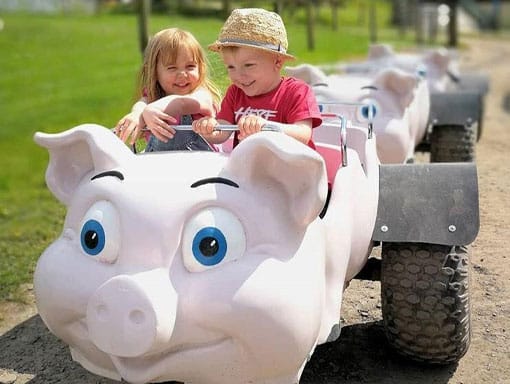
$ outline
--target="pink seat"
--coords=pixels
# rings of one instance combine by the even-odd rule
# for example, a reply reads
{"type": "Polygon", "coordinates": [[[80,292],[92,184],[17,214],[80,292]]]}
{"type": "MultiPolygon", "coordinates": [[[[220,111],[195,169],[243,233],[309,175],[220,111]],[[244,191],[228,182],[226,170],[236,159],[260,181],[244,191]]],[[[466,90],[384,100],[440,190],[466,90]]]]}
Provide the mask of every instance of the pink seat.
{"type": "Polygon", "coordinates": [[[328,180],[328,182],[332,187],[337,171],[342,165],[342,159],[343,157],[341,149],[342,148],[341,129],[339,123],[324,122],[323,124],[313,130],[313,139],[315,143],[316,149],[322,156],[326,164],[328,180]]]}
{"type": "Polygon", "coordinates": [[[326,164],[327,176],[329,185],[332,186],[337,172],[342,165],[342,154],[340,146],[331,145],[322,143],[315,143],[317,152],[322,156],[326,164]]]}

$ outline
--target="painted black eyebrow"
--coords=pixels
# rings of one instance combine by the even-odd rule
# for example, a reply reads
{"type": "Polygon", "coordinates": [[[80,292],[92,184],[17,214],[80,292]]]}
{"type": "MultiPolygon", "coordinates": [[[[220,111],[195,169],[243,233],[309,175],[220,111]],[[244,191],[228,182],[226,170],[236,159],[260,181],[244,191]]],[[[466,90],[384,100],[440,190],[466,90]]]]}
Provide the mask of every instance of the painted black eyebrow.
{"type": "Polygon", "coordinates": [[[212,178],[207,178],[199,180],[190,185],[191,188],[195,188],[202,185],[212,183],[220,183],[231,186],[239,189],[239,185],[231,180],[225,178],[219,177],[210,177],[212,178]]]}
{"type": "Polygon", "coordinates": [[[368,89],[373,90],[377,90],[379,89],[375,86],[371,85],[369,85],[361,87],[361,89],[368,89]]]}
{"type": "Polygon", "coordinates": [[[92,177],[91,180],[92,181],[99,178],[103,177],[110,176],[116,177],[121,180],[124,180],[124,176],[121,172],[112,170],[113,171],[108,171],[100,173],[92,177]]]}

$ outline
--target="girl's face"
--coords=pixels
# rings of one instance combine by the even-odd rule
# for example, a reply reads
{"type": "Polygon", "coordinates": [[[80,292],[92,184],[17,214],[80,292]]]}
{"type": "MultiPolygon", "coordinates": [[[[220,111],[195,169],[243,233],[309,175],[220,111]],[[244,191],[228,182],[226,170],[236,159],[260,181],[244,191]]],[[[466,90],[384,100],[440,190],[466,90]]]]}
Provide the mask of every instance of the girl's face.
{"type": "Polygon", "coordinates": [[[190,50],[181,49],[178,54],[174,63],[166,63],[158,57],[157,72],[157,76],[158,82],[166,95],[184,95],[189,94],[195,90],[199,84],[200,75],[199,70],[199,65],[195,60],[190,50]]]}
{"type": "Polygon", "coordinates": [[[233,84],[239,87],[247,96],[255,96],[267,93],[277,87],[281,80],[281,76],[280,72],[284,61],[277,55],[257,49],[246,47],[238,47],[234,48],[222,49],[222,57],[227,69],[228,75],[233,84]]]}

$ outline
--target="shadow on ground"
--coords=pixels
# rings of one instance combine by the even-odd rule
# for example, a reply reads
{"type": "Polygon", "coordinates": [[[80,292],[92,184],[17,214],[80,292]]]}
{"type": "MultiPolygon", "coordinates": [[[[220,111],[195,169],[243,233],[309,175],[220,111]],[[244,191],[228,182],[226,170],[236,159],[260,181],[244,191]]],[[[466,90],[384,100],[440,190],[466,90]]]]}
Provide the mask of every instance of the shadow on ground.
{"type": "MultiPolygon", "coordinates": [[[[406,383],[425,384],[433,383],[440,384],[448,382],[457,366],[430,367],[408,362],[390,351],[385,339],[381,322],[372,322],[344,327],[338,341],[319,346],[306,366],[300,384],[375,383],[406,383]]],[[[0,337],[0,369],[15,371],[19,376],[30,377],[23,383],[36,384],[64,383],[83,384],[113,384],[118,382],[93,375],[71,360],[69,349],[47,330],[40,317],[36,315],[15,327],[0,337]]]]}

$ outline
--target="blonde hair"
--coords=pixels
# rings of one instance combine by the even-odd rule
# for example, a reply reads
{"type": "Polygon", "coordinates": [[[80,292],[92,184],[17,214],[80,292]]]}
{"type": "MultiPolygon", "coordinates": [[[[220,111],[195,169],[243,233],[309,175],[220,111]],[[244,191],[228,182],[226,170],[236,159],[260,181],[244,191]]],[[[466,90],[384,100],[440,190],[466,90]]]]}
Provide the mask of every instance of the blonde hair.
{"type": "Polygon", "coordinates": [[[215,105],[219,106],[221,99],[221,94],[219,90],[208,77],[208,64],[206,56],[201,46],[194,36],[190,32],[177,28],[169,28],[160,31],[151,38],[145,50],[143,63],[139,77],[139,82],[140,92],[146,96],[148,102],[152,102],[167,95],[159,84],[157,77],[157,68],[158,60],[163,60],[164,63],[175,63],[179,52],[184,49],[190,51],[198,66],[199,72],[199,79],[197,87],[203,86],[211,92],[215,105]]]}

